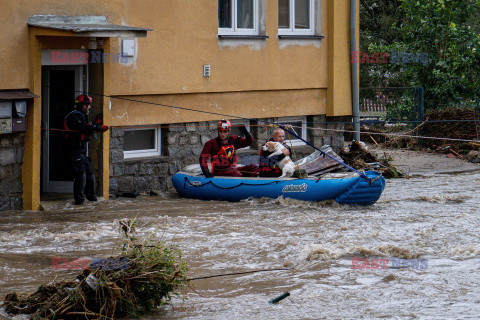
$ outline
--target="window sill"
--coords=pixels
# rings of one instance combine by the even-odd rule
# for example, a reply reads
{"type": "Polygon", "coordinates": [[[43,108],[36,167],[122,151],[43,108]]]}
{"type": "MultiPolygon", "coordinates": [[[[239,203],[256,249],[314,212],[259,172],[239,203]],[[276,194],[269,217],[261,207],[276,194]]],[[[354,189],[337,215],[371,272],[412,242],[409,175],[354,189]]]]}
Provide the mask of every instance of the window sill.
{"type": "Polygon", "coordinates": [[[264,35],[224,35],[218,34],[220,35],[217,35],[219,39],[246,39],[261,40],[265,40],[269,38],[268,36],[264,35]]]}
{"type": "Polygon", "coordinates": [[[284,35],[278,35],[278,38],[281,39],[298,39],[315,40],[319,40],[324,39],[324,36],[322,35],[293,35],[295,34],[288,35],[282,34],[284,35]]]}
{"type": "Polygon", "coordinates": [[[146,156],[134,157],[124,158],[124,163],[127,162],[129,163],[134,162],[138,162],[157,161],[170,161],[170,158],[166,156],[158,155],[155,155],[151,156],[146,156]]]}

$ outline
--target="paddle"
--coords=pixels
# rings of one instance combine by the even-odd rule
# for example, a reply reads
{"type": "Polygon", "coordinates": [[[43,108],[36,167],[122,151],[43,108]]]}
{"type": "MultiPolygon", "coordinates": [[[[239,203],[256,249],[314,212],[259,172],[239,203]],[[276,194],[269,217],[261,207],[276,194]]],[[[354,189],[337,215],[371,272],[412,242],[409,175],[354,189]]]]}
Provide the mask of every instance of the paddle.
{"type": "Polygon", "coordinates": [[[292,130],[287,129],[287,127],[283,125],[279,124],[275,124],[279,127],[285,131],[291,134],[304,142],[308,145],[310,146],[321,153],[324,157],[326,156],[330,158],[349,169],[349,170],[353,171],[358,174],[363,178],[366,179],[371,185],[372,179],[367,176],[363,173],[350,166],[336,158],[323,151],[307,141],[303,139],[299,136],[292,130]]]}

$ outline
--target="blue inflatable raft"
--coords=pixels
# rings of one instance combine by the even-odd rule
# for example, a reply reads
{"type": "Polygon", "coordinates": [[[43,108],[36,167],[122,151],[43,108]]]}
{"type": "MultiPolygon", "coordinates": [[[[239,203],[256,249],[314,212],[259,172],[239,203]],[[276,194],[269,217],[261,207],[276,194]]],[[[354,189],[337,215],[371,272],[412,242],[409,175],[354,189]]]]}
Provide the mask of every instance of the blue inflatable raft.
{"type": "Polygon", "coordinates": [[[238,201],[249,198],[260,198],[265,197],[274,199],[281,196],[306,201],[319,201],[332,199],[341,204],[349,204],[370,205],[375,203],[380,197],[385,185],[385,178],[375,171],[368,171],[364,173],[368,179],[355,173],[336,173],[326,174],[319,178],[315,177],[302,179],[286,178],[257,178],[235,177],[222,177],[206,178],[205,176],[186,172],[179,172],[172,177],[173,185],[180,195],[189,198],[208,200],[238,201]]]}

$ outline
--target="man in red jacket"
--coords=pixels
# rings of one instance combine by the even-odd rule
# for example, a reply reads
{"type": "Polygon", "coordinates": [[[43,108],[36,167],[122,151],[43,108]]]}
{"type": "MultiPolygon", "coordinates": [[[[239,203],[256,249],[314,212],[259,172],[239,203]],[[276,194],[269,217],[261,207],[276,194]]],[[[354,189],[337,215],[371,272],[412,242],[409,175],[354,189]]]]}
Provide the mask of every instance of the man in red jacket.
{"type": "Polygon", "coordinates": [[[234,135],[230,136],[231,124],[228,120],[222,120],[217,124],[218,137],[207,142],[203,149],[199,160],[202,171],[207,178],[210,178],[214,176],[233,176],[237,177],[246,176],[258,176],[258,166],[254,165],[250,165],[239,168],[237,166],[237,160],[236,149],[243,148],[249,146],[254,142],[253,138],[243,125],[239,127],[240,132],[245,136],[243,137],[234,135]],[[208,168],[208,161],[212,162],[212,174],[208,168]]]}

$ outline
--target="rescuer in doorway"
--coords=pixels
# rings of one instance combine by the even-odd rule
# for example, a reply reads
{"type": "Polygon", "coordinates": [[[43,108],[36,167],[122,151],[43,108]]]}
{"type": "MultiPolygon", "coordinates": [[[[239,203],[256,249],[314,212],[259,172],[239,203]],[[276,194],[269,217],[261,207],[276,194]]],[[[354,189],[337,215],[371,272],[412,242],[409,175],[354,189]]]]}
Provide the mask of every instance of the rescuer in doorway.
{"type": "Polygon", "coordinates": [[[65,118],[64,125],[64,129],[67,130],[65,135],[67,143],[71,149],[74,173],[74,194],[75,204],[80,205],[85,202],[84,193],[89,201],[97,201],[95,189],[95,179],[90,158],[87,157],[88,143],[91,139],[91,135],[95,132],[104,132],[108,130],[107,126],[103,125],[103,120],[101,115],[97,116],[95,123],[91,123],[88,119],[88,115],[92,104],[92,98],[86,94],[82,94],[77,97],[75,101],[75,109],[68,114],[65,118]]]}
{"type": "Polygon", "coordinates": [[[233,176],[237,177],[246,176],[258,176],[258,166],[253,164],[242,167],[237,167],[237,160],[236,149],[243,148],[251,145],[254,140],[244,125],[239,126],[239,130],[244,137],[234,135],[230,136],[231,124],[228,120],[221,120],[217,125],[218,137],[209,141],[205,144],[200,157],[200,164],[202,171],[207,178],[210,178],[214,176],[233,176]],[[212,165],[212,173],[209,171],[208,164],[209,160],[212,165]]]}

